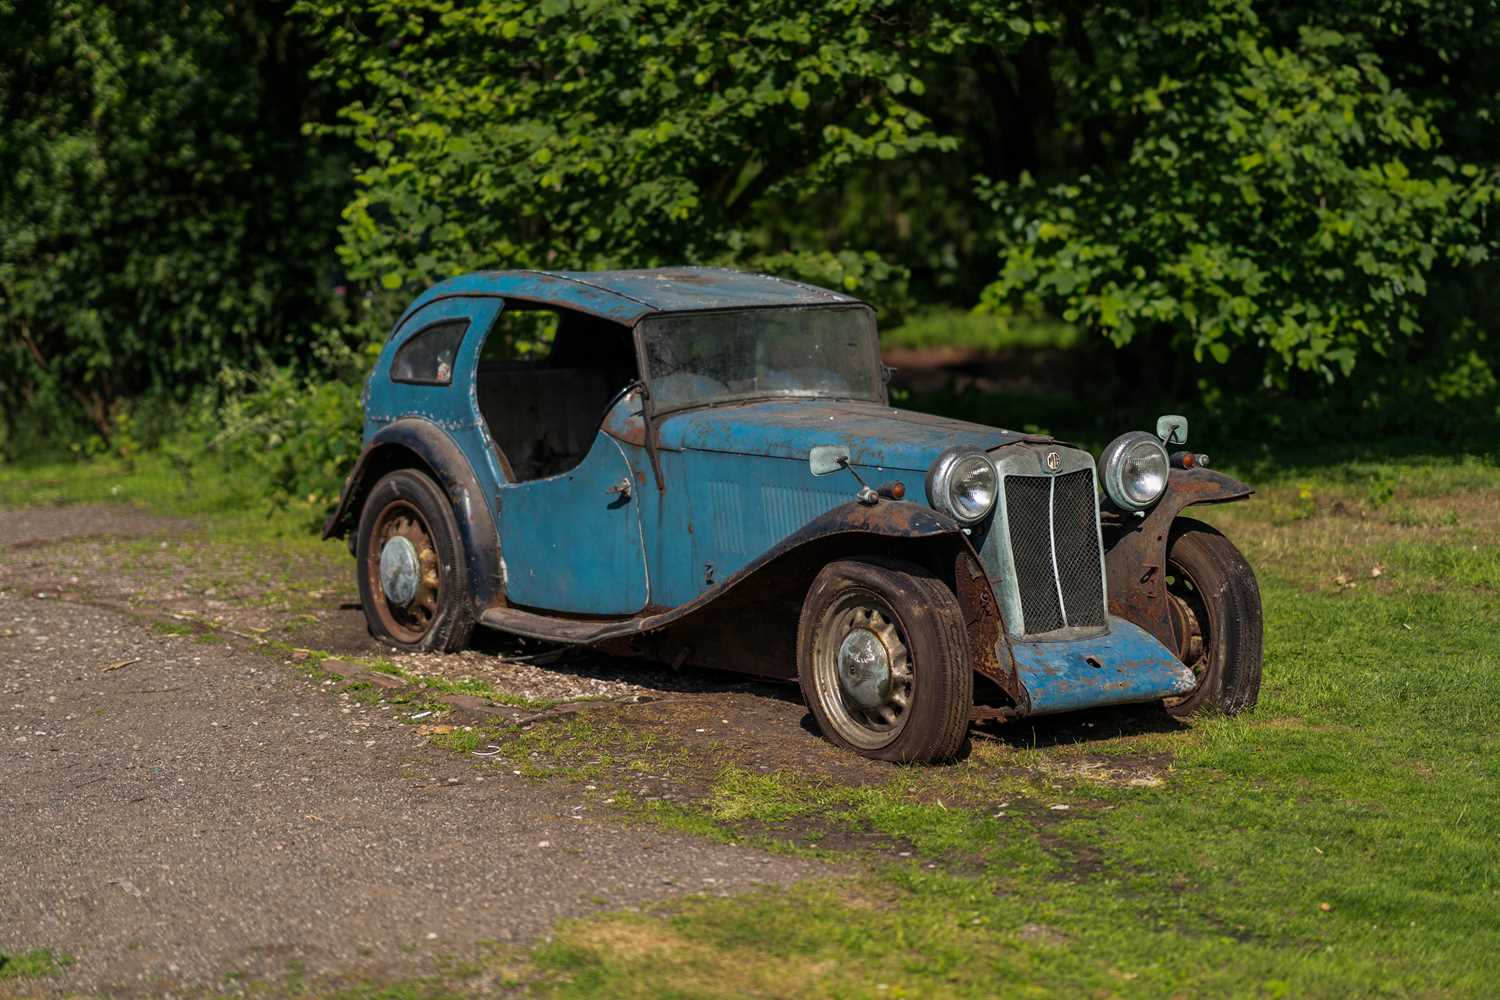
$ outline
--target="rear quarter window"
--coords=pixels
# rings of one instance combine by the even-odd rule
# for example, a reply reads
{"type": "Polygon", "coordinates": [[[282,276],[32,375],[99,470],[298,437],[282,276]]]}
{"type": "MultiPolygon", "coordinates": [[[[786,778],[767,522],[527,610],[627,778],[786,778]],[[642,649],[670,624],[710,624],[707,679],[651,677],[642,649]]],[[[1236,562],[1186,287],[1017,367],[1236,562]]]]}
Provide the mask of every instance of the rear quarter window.
{"type": "Polygon", "coordinates": [[[426,328],[411,337],[398,349],[391,367],[392,381],[434,385],[446,385],[451,384],[454,360],[469,322],[461,319],[442,322],[426,328]]]}

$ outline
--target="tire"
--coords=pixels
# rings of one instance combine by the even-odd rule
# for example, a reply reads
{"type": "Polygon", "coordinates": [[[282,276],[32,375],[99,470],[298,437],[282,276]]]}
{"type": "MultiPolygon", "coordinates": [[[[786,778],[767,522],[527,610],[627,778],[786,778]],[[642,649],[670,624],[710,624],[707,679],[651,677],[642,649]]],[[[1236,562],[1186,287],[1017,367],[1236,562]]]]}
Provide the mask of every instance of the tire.
{"type": "MultiPolygon", "coordinates": [[[[451,503],[429,476],[414,469],[401,469],[386,475],[372,488],[362,507],[356,542],[357,583],[370,634],[382,642],[409,651],[455,652],[465,647],[476,621],[468,586],[466,561],[451,503]],[[416,572],[404,574],[414,591],[410,600],[401,603],[382,586],[381,561],[386,548],[398,536],[408,541],[416,572]]],[[[394,557],[398,563],[403,556],[399,550],[394,557]]],[[[396,597],[403,592],[398,581],[396,597]]]]}
{"type": "Polygon", "coordinates": [[[973,676],[966,631],[959,605],[951,590],[918,565],[872,558],[833,561],[819,572],[806,595],[799,621],[797,649],[799,679],[804,698],[825,737],[837,745],[872,758],[895,762],[934,763],[952,759],[963,747],[972,707],[973,676]],[[869,672],[860,668],[872,662],[885,665],[869,672]]]}
{"type": "Polygon", "coordinates": [[[1235,715],[1256,705],[1262,676],[1263,618],[1261,597],[1253,571],[1239,550],[1217,530],[1202,522],[1180,518],[1174,522],[1168,545],[1167,582],[1177,654],[1198,676],[1198,685],[1190,694],[1163,702],[1169,714],[1181,718],[1211,714],[1235,715]]]}

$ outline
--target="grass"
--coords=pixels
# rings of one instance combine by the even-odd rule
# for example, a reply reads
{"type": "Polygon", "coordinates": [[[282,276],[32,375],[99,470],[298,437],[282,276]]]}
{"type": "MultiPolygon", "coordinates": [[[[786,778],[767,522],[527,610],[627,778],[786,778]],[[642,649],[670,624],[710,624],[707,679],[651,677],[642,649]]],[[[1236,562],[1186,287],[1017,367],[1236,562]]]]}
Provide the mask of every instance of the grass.
{"type": "Polygon", "coordinates": [[[898,326],[881,330],[882,349],[936,349],[993,352],[1019,348],[1034,350],[1047,348],[1066,349],[1078,346],[1083,336],[1077,327],[1054,320],[1024,316],[1006,316],[947,308],[930,308],[913,313],[898,326]]]}
{"type": "MultiPolygon", "coordinates": [[[[1143,723],[1141,713],[1104,712],[1005,726],[956,766],[894,769],[873,784],[814,772],[761,772],[755,759],[718,756],[590,713],[524,729],[458,730],[434,738],[461,753],[499,744],[497,765],[607,801],[623,816],[680,832],[814,854],[836,862],[827,879],[727,899],[699,898],[565,922],[522,958],[485,959],[445,977],[358,987],[347,996],[443,996],[500,980],[543,996],[991,996],[996,995],[1487,996],[1500,972],[1500,695],[1500,473],[1492,459],[1376,444],[1284,454],[1269,446],[1224,464],[1259,488],[1252,502],[1193,510],[1239,543],[1258,572],[1267,614],[1265,681],[1256,711],[1179,728],[1143,723]],[[649,802],[632,778],[707,775],[685,795],[649,802]]],[[[243,524],[248,518],[125,476],[114,479],[127,499],[189,512],[199,503],[210,527],[243,524]]],[[[28,486],[23,474],[0,472],[0,504],[52,492],[57,499],[103,498],[86,466],[72,486],[64,469],[45,487],[28,486]]],[[[1195,427],[1195,444],[1213,452],[1212,429],[1195,427]]]]}
{"type": "MultiPolygon", "coordinates": [[[[1489,996],[1500,964],[1500,645],[1493,630],[1500,617],[1500,472],[1486,460],[1443,457],[1260,469],[1256,502],[1198,511],[1241,544],[1258,570],[1267,610],[1265,682],[1257,711],[1176,730],[1111,730],[1119,716],[1096,713],[1097,739],[1079,735],[1083,722],[1037,724],[1034,748],[1022,729],[1011,741],[979,743],[966,762],[943,769],[895,769],[886,784],[858,786],[827,776],[758,772],[729,761],[697,802],[673,804],[656,819],[676,829],[807,846],[861,864],[861,874],[732,900],[700,899],[567,923],[532,954],[535,992],[560,996],[755,995],[864,996],[1118,994],[1489,996]]],[[[583,741],[575,730],[571,743],[598,753],[610,734],[583,741]]]]}
{"type": "Polygon", "coordinates": [[[12,955],[0,952],[0,981],[44,978],[52,975],[73,963],[73,957],[56,953],[44,948],[39,948],[24,953],[12,955]]]}

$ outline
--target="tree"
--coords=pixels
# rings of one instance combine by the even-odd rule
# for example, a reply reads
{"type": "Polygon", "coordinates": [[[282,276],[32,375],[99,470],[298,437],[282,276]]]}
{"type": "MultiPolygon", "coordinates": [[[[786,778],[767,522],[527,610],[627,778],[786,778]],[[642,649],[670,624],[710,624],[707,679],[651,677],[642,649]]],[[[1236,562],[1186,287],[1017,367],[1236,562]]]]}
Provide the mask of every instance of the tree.
{"type": "Polygon", "coordinates": [[[150,390],[180,392],[211,377],[222,365],[305,356],[311,325],[327,313],[333,221],[343,180],[338,162],[316,163],[299,127],[311,104],[306,71],[310,53],[292,29],[285,4],[181,4],[166,15],[159,5],[141,0],[102,3],[79,0],[0,1],[0,35],[7,39],[7,58],[0,66],[0,221],[0,400],[11,413],[24,408],[40,424],[82,413],[96,433],[109,438],[115,403],[150,390]]]}
{"type": "Polygon", "coordinates": [[[354,141],[363,155],[358,194],[345,210],[341,258],[353,277],[407,289],[473,267],[574,267],[750,259],[786,272],[815,271],[824,280],[869,293],[868,277],[890,275],[891,266],[855,245],[799,244],[768,238],[762,221],[768,211],[790,217],[845,196],[844,186],[863,167],[953,150],[960,138],[936,130],[921,106],[931,65],[977,44],[1004,49],[1032,30],[1020,3],[900,3],[882,0],[790,5],[779,0],[545,0],[541,4],[509,0],[457,5],[441,0],[310,0],[300,4],[329,50],[321,71],[349,96],[338,125],[323,128],[354,141]]]}
{"type": "Polygon", "coordinates": [[[1001,273],[985,294],[990,304],[1029,300],[1106,334],[1119,346],[1145,332],[1166,331],[1198,361],[1246,353],[1276,382],[1299,370],[1329,378],[1350,373],[1361,356],[1386,353],[1421,330],[1424,305],[1433,275],[1489,262],[1496,234],[1486,215],[1496,196],[1495,164],[1460,163],[1446,153],[1430,114],[1439,104],[1394,85],[1369,35],[1323,26],[1316,17],[1272,7],[1276,33],[1248,0],[1215,0],[1138,9],[1123,4],[1096,10],[1087,33],[1115,40],[1078,58],[1077,103],[1085,120],[1101,121],[1092,162],[1051,182],[984,183],[980,189],[1000,217],[1001,273]]]}

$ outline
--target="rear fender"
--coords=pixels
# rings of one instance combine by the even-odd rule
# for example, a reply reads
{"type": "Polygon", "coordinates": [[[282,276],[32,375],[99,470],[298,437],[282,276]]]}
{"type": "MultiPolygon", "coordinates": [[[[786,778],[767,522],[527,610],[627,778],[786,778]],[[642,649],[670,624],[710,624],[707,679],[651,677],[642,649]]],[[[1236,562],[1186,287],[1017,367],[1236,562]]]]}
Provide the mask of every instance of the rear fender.
{"type": "Polygon", "coordinates": [[[1105,557],[1110,613],[1139,625],[1170,650],[1178,648],[1171,624],[1166,585],[1167,550],[1172,524],[1182,511],[1191,505],[1232,502],[1248,498],[1254,491],[1250,486],[1210,469],[1171,470],[1165,496],[1141,518],[1127,517],[1119,527],[1105,529],[1106,552],[1105,557]]]}
{"type": "Polygon", "coordinates": [[[365,498],[380,479],[396,469],[414,468],[430,475],[451,502],[464,551],[472,600],[477,612],[486,609],[503,597],[503,572],[494,520],[473,469],[455,442],[439,428],[421,419],[405,418],[386,425],[369,440],[345,483],[339,505],[325,523],[323,538],[342,537],[356,530],[365,498]]]}

